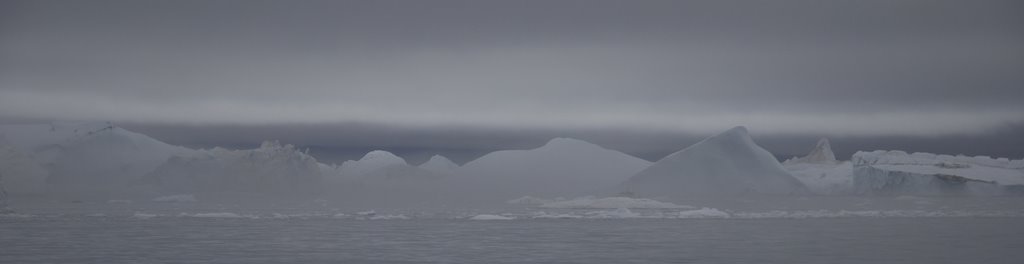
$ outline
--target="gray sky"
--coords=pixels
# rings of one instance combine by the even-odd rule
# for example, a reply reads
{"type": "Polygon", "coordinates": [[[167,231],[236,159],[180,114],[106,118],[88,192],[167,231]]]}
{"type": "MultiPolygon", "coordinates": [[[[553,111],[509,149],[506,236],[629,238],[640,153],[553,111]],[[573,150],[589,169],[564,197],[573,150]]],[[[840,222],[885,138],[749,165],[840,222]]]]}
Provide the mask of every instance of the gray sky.
{"type": "MultiPolygon", "coordinates": [[[[510,146],[529,146],[548,136],[573,135],[629,149],[632,153],[660,153],[705,135],[743,124],[765,139],[799,138],[812,144],[815,137],[891,139],[895,142],[964,138],[987,140],[985,147],[949,147],[946,151],[1014,153],[1011,149],[1024,149],[1010,131],[1022,131],[1024,108],[1024,4],[1020,1],[864,1],[0,1],[0,118],[7,120],[107,120],[123,123],[177,144],[254,144],[237,138],[273,137],[331,149],[373,147],[480,150],[510,146]]],[[[921,141],[920,149],[935,144],[921,141]]]]}

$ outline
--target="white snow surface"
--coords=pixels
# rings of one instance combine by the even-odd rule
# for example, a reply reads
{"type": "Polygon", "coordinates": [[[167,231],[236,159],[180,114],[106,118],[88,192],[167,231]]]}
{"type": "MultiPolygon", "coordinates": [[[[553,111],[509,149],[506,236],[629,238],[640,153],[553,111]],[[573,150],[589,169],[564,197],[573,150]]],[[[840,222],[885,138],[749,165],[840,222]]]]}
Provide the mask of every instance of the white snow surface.
{"type": "Polygon", "coordinates": [[[782,195],[807,193],[807,187],[787,172],[772,154],[755,144],[744,127],[736,127],[711,137],[664,158],[630,178],[622,187],[643,196],[655,196],[664,195],[674,197],[725,197],[744,194],[763,194],[782,195]]]}
{"type": "Polygon", "coordinates": [[[446,157],[439,155],[434,155],[426,162],[418,166],[419,168],[439,174],[444,175],[449,175],[454,173],[454,172],[459,166],[446,157]]]}
{"type": "Polygon", "coordinates": [[[488,195],[498,196],[507,199],[515,195],[548,196],[546,197],[583,195],[609,189],[652,163],[617,151],[604,148],[581,140],[565,138],[555,138],[538,148],[527,150],[507,150],[492,152],[468,163],[457,169],[456,174],[462,181],[467,182],[474,188],[488,195]]]}
{"type": "Polygon", "coordinates": [[[693,208],[692,206],[680,205],[643,198],[617,197],[593,198],[595,197],[583,197],[570,200],[544,203],[539,206],[543,208],[567,208],[571,209],[580,208],[605,209],[627,208],[634,209],[666,209],[689,208],[693,208]]]}

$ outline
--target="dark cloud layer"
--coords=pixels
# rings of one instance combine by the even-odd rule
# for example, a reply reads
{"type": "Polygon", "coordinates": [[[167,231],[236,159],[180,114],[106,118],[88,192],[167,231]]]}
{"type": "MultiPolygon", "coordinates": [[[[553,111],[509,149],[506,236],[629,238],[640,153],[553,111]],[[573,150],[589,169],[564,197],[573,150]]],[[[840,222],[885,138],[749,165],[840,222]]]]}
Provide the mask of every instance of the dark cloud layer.
{"type": "Polygon", "coordinates": [[[782,153],[822,135],[849,140],[854,146],[875,146],[864,138],[889,140],[879,146],[900,146],[899,141],[926,149],[986,153],[973,145],[945,149],[941,139],[982,140],[988,152],[1018,155],[1019,141],[1003,132],[1024,121],[1024,13],[1024,2],[1014,1],[476,1],[58,1],[0,1],[0,115],[9,120],[109,120],[131,124],[173,142],[202,145],[254,143],[265,138],[280,138],[323,149],[393,148],[464,151],[467,157],[488,149],[531,146],[553,136],[575,136],[594,140],[650,159],[706,135],[740,124],[773,140],[766,144],[782,153]],[[639,142],[619,138],[634,137],[659,139],[639,142]]]}

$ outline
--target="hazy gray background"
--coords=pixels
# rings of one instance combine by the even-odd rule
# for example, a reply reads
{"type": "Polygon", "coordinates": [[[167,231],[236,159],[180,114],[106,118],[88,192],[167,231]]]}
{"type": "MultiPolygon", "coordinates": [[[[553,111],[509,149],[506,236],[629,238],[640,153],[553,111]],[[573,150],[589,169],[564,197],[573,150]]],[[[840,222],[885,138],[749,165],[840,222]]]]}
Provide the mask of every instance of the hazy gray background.
{"type": "Polygon", "coordinates": [[[276,139],[308,147],[327,161],[349,159],[376,147],[394,151],[415,162],[440,151],[461,162],[494,149],[536,147],[555,135],[577,137],[653,160],[733,125],[747,125],[761,144],[781,156],[803,153],[821,136],[832,137],[840,157],[862,149],[890,149],[1024,157],[1024,17],[1024,1],[869,1],[0,1],[0,121],[109,120],[171,143],[192,146],[255,146],[261,139],[276,139]]]}

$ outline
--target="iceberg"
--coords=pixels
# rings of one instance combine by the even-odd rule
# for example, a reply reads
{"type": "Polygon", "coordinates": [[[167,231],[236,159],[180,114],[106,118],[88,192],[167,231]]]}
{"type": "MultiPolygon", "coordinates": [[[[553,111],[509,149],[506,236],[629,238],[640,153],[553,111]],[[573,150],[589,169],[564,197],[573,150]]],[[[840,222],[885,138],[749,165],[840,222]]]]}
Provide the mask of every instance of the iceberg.
{"type": "Polygon", "coordinates": [[[468,163],[456,170],[457,180],[468,184],[470,188],[486,196],[507,199],[521,195],[540,196],[544,197],[585,195],[609,190],[632,175],[650,165],[650,162],[613,150],[580,140],[565,138],[555,138],[538,148],[526,150],[507,150],[492,152],[468,163]]]}
{"type": "Polygon", "coordinates": [[[848,161],[837,161],[829,143],[828,139],[822,138],[810,152],[807,156],[789,159],[782,163],[784,168],[792,175],[802,182],[812,193],[829,195],[832,194],[850,194],[853,184],[853,172],[852,163],[848,161]]]}
{"type": "Polygon", "coordinates": [[[419,168],[439,174],[444,175],[449,175],[454,173],[454,172],[459,166],[446,157],[439,155],[434,155],[426,162],[418,166],[419,168]]]}
{"type": "Polygon", "coordinates": [[[88,123],[61,123],[0,126],[0,134],[4,135],[13,146],[31,155],[40,167],[47,168],[46,184],[50,187],[67,190],[122,191],[127,187],[140,183],[144,175],[152,171],[170,157],[194,152],[187,148],[170,145],[147,136],[120,128],[108,122],[92,122],[88,123]]]}
{"type": "Polygon", "coordinates": [[[853,191],[860,194],[878,194],[895,195],[902,194],[925,195],[996,195],[1020,192],[1024,187],[1024,161],[980,156],[973,157],[963,156],[940,155],[928,153],[908,153],[901,151],[879,151],[863,152],[853,154],[853,191]]]}
{"type": "Polygon", "coordinates": [[[0,133],[0,182],[6,190],[9,190],[12,194],[29,193],[37,193],[45,190],[45,182],[48,175],[46,169],[41,166],[34,156],[10,144],[4,136],[0,133]]]}
{"type": "Polygon", "coordinates": [[[795,158],[785,161],[784,164],[793,163],[805,163],[824,164],[837,163],[834,153],[831,148],[830,141],[826,138],[821,138],[817,143],[815,147],[811,150],[807,156],[795,158]]]}
{"type": "Polygon", "coordinates": [[[308,194],[315,190],[322,179],[320,164],[313,157],[291,145],[282,145],[275,141],[265,141],[258,149],[242,150],[231,150],[220,148],[197,151],[190,155],[183,155],[171,157],[146,177],[165,191],[175,193],[203,193],[232,191],[237,192],[255,192],[269,194],[279,193],[308,194]]]}
{"type": "Polygon", "coordinates": [[[339,169],[342,175],[348,178],[359,178],[364,176],[369,173],[388,167],[395,166],[409,166],[404,159],[386,151],[380,150],[376,150],[367,153],[360,159],[355,161],[351,160],[343,162],[339,169]]]}
{"type": "Polygon", "coordinates": [[[717,135],[713,136],[662,159],[630,178],[622,187],[629,191],[646,196],[667,196],[675,198],[716,197],[726,197],[749,194],[770,195],[806,194],[807,190],[802,183],[787,172],[772,154],[755,144],[744,127],[736,127],[717,135]]]}

